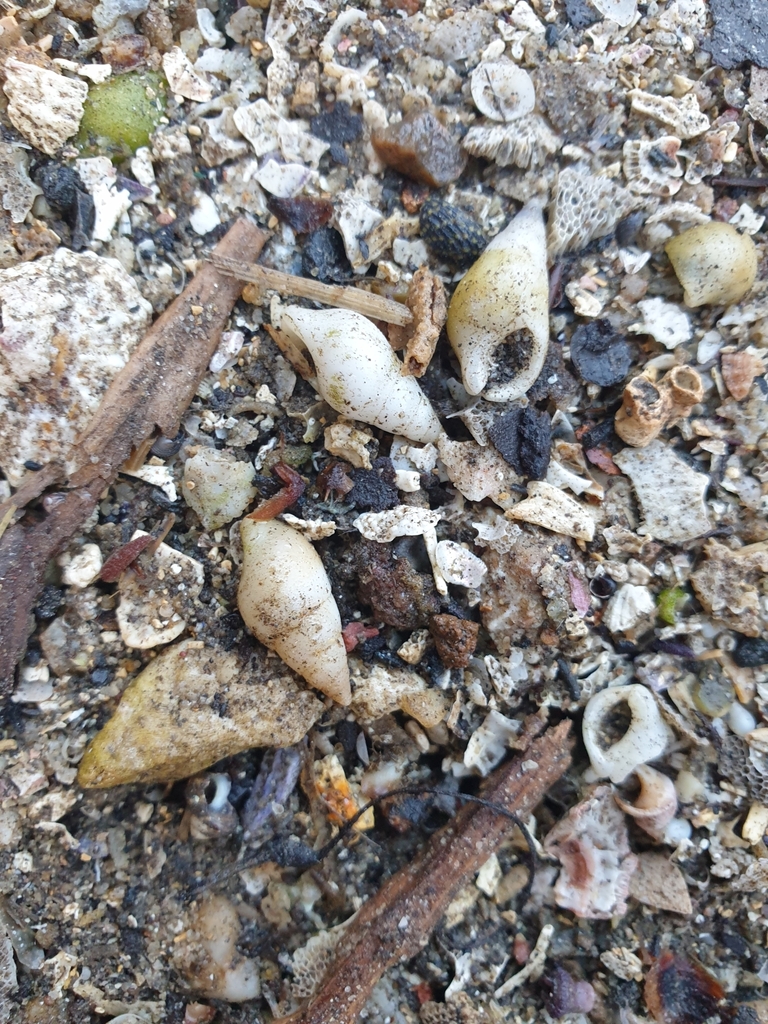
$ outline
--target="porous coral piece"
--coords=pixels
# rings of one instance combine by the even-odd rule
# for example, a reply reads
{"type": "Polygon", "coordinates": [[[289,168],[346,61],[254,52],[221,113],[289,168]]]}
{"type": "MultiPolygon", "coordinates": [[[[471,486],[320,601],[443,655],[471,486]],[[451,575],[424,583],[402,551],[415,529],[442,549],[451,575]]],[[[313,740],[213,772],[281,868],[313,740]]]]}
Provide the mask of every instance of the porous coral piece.
{"type": "Polygon", "coordinates": [[[669,126],[680,139],[690,139],[705,132],[710,126],[709,118],[701,110],[695,93],[691,91],[679,98],[652,94],[634,88],[629,93],[633,110],[669,126]]]}
{"type": "Polygon", "coordinates": [[[627,190],[605,177],[597,177],[573,168],[566,168],[559,174],[550,210],[548,237],[550,259],[565,252],[582,249],[592,240],[610,232],[622,218],[638,205],[638,199],[627,190]]]}
{"type": "Polygon", "coordinates": [[[443,720],[450,706],[444,694],[428,686],[424,679],[414,671],[380,664],[367,665],[352,657],[350,664],[354,693],[350,708],[359,722],[368,723],[379,719],[399,709],[415,718],[426,728],[433,727],[443,720]]]}
{"type": "Polygon", "coordinates": [[[652,140],[630,140],[625,143],[623,149],[623,171],[631,191],[640,194],[649,194],[669,198],[677,193],[682,185],[683,170],[677,157],[682,142],[674,136],[663,136],[652,140]]]}
{"type": "Polygon", "coordinates": [[[431,111],[423,109],[414,109],[401,121],[375,132],[371,140],[376,153],[384,163],[406,176],[435,188],[441,188],[456,180],[464,170],[466,158],[458,144],[431,111]]]}
{"type": "Polygon", "coordinates": [[[561,141],[540,115],[532,113],[508,124],[489,124],[472,126],[462,141],[463,148],[471,154],[491,160],[500,166],[516,166],[524,169],[530,167],[535,168],[542,165],[548,156],[557,151],[561,141]]]}
{"type": "Polygon", "coordinates": [[[555,825],[544,841],[544,849],[560,861],[561,871],[554,889],[556,903],[583,918],[606,919],[623,915],[627,909],[626,901],[631,876],[637,865],[637,858],[630,850],[625,819],[614,800],[609,786],[597,786],[588,797],[570,810],[567,816],[555,825]]]}
{"type": "Polygon", "coordinates": [[[85,787],[105,788],[131,782],[165,782],[184,778],[240,751],[261,746],[287,746],[299,741],[322,713],[323,704],[296,683],[296,677],[268,658],[262,648],[254,651],[248,661],[220,649],[206,648],[196,641],[185,641],[170,648],[148,665],[127,687],[113,716],[90,743],[79,767],[78,783],[85,787]]]}
{"type": "Polygon", "coordinates": [[[758,637],[765,628],[765,622],[761,613],[759,584],[768,572],[768,545],[764,542],[732,550],[714,539],[709,539],[704,546],[705,560],[691,576],[691,582],[697,597],[707,612],[726,625],[748,636],[758,637]]]}
{"type": "Polygon", "coordinates": [[[68,138],[77,132],[84,113],[84,102],[88,94],[88,85],[80,80],[66,78],[47,68],[28,63],[10,56],[5,63],[5,82],[3,89],[9,101],[7,112],[12,124],[34,146],[50,156],[54,155],[68,138]]]}
{"type": "Polygon", "coordinates": [[[676,366],[657,384],[644,374],[634,378],[625,389],[621,407],[615,416],[615,428],[618,435],[627,443],[637,447],[645,446],[658,436],[663,428],[688,415],[693,407],[703,399],[704,391],[700,375],[693,367],[676,366]]]}

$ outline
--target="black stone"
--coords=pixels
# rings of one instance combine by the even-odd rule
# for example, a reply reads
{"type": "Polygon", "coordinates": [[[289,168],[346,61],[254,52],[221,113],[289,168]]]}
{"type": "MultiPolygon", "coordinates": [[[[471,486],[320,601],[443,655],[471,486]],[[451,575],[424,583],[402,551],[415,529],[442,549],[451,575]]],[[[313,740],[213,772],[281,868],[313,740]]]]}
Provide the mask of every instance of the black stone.
{"type": "Polygon", "coordinates": [[[355,508],[377,512],[395,507],[399,502],[398,490],[394,485],[395,476],[392,464],[388,458],[383,457],[376,460],[370,470],[364,469],[354,469],[351,474],[354,485],[346,498],[355,508]]]}
{"type": "Polygon", "coordinates": [[[571,360],[582,381],[606,387],[618,384],[625,379],[631,366],[632,354],[629,343],[615,331],[609,321],[604,319],[599,319],[580,325],[571,338],[571,360]]]}
{"type": "Polygon", "coordinates": [[[331,143],[329,150],[329,155],[333,162],[341,166],[349,166],[349,158],[344,146],[340,143],[331,143]]]}
{"type": "Polygon", "coordinates": [[[479,226],[470,216],[458,207],[433,194],[423,204],[420,211],[420,234],[425,243],[437,257],[452,265],[463,267],[474,262],[487,245],[487,240],[479,226]]]}
{"type": "Polygon", "coordinates": [[[540,480],[545,477],[550,459],[551,433],[551,420],[548,414],[529,405],[525,408],[516,408],[496,419],[489,430],[489,435],[493,443],[502,456],[515,470],[519,475],[535,480],[540,480]]]}
{"type": "Polygon", "coordinates": [[[353,141],[362,135],[363,129],[363,118],[350,112],[349,104],[339,100],[331,111],[319,114],[311,118],[310,127],[312,135],[329,143],[342,145],[353,141]]]}
{"type": "Polygon", "coordinates": [[[61,211],[67,211],[72,204],[77,190],[85,192],[85,187],[77,171],[72,167],[52,161],[39,168],[35,174],[36,183],[42,188],[45,199],[53,207],[61,211]]]}
{"type": "Polygon", "coordinates": [[[731,69],[744,62],[748,61],[762,68],[768,67],[768,0],[710,0],[710,9],[715,24],[711,39],[703,44],[703,48],[709,50],[715,62],[724,68],[731,69]]]}
{"type": "Polygon", "coordinates": [[[565,7],[566,17],[570,25],[577,29],[583,29],[588,27],[602,19],[602,16],[588,0],[565,0],[565,7]]]}
{"type": "Polygon", "coordinates": [[[734,660],[739,667],[758,667],[768,663],[768,639],[760,638],[741,637],[733,654],[734,660]]]}
{"type": "Polygon", "coordinates": [[[635,244],[639,230],[645,222],[646,214],[641,211],[636,211],[621,220],[617,225],[615,231],[616,242],[621,248],[626,248],[635,244]]]}
{"type": "Polygon", "coordinates": [[[302,265],[304,275],[328,283],[344,283],[352,277],[352,269],[345,251],[342,237],[338,231],[331,227],[323,227],[309,235],[304,246],[302,265]]]}
{"type": "Polygon", "coordinates": [[[95,204],[90,194],[77,188],[69,210],[69,222],[72,230],[71,241],[71,248],[75,251],[81,251],[90,241],[95,221],[95,204]]]}
{"type": "Polygon", "coordinates": [[[35,607],[34,611],[37,618],[44,621],[55,618],[59,609],[64,602],[63,592],[55,586],[50,584],[45,586],[35,607]]]}
{"type": "Polygon", "coordinates": [[[335,731],[336,738],[343,748],[345,753],[349,755],[356,752],[357,741],[360,730],[358,725],[354,722],[344,719],[337,724],[335,731]]]}

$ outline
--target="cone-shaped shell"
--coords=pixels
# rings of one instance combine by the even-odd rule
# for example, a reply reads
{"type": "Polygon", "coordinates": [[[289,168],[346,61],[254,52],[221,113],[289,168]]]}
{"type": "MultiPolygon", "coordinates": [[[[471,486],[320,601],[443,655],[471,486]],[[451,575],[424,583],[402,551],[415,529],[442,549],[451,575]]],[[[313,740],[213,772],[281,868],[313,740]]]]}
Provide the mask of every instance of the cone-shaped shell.
{"type": "Polygon", "coordinates": [[[435,441],[442,433],[441,425],[429,401],[413,377],[403,375],[403,367],[383,333],[366,317],[359,313],[343,309],[312,310],[289,305],[281,311],[280,329],[311,355],[316,375],[312,382],[326,402],[339,413],[416,442],[425,443],[435,441]]]}
{"type": "Polygon", "coordinates": [[[531,202],[490,243],[457,286],[449,307],[447,325],[448,337],[461,365],[463,384],[469,395],[481,394],[490,401],[506,401],[522,397],[536,380],[543,366],[548,346],[549,321],[546,235],[542,211],[538,204],[531,202]]]}
{"type": "Polygon", "coordinates": [[[310,684],[343,705],[349,704],[351,697],[348,666],[339,612],[333,597],[329,580],[321,560],[310,542],[301,534],[279,521],[258,522],[245,518],[240,525],[244,553],[241,579],[238,591],[238,606],[247,628],[267,647],[274,651],[310,684]]]}

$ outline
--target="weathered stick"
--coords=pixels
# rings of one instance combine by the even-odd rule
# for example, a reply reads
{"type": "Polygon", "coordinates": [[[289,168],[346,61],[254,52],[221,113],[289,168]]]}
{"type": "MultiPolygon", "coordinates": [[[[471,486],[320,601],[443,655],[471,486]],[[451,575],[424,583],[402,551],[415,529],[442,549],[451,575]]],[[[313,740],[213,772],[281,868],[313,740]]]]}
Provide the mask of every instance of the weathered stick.
{"type": "Polygon", "coordinates": [[[410,324],[414,318],[408,306],[354,287],[326,284],[312,279],[286,273],[256,264],[225,258],[214,252],[211,256],[212,263],[223,272],[257,285],[262,289],[274,289],[285,295],[292,295],[359,312],[371,318],[402,326],[410,324]]]}
{"type": "MultiPolygon", "coordinates": [[[[495,850],[511,822],[488,807],[469,804],[433,837],[417,859],[400,870],[363,906],[342,937],[336,958],[329,968],[323,985],[308,1006],[284,1019],[278,1024],[355,1024],[373,988],[388,968],[415,955],[427,942],[450,901],[495,850]]],[[[481,796],[523,818],[530,813],[570,765],[573,741],[569,738],[570,722],[565,721],[534,741],[523,754],[494,772],[481,796]]]]}
{"type": "MultiPolygon", "coordinates": [[[[30,629],[32,610],[42,587],[47,563],[57,554],[94,509],[104,488],[112,481],[126,458],[158,428],[167,435],[174,435],[219,342],[230,312],[241,291],[241,284],[205,263],[194,279],[154,323],[104,395],[101,404],[71,454],[69,462],[74,468],[58,503],[51,505],[48,514],[34,513],[7,529],[0,539],[0,694],[10,691],[16,663],[24,650],[30,629]]],[[[256,260],[269,235],[249,220],[238,220],[215,248],[218,254],[256,260]]],[[[24,484],[7,503],[19,505],[19,494],[28,500],[40,493],[36,481],[25,490],[24,484]]],[[[59,472],[50,471],[51,483],[59,472]]]]}

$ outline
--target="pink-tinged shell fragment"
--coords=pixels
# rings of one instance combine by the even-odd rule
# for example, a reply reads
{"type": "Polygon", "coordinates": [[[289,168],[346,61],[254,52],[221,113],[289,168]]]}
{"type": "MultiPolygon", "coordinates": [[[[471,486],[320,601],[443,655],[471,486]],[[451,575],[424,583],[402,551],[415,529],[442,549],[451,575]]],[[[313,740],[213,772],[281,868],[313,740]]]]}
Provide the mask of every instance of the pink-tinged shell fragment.
{"type": "Polygon", "coordinates": [[[615,802],[609,786],[597,786],[588,797],[570,810],[567,816],[555,825],[544,841],[545,851],[560,860],[561,871],[554,889],[557,904],[583,918],[607,919],[624,914],[631,876],[637,865],[637,857],[630,851],[625,817],[615,802]]]}

